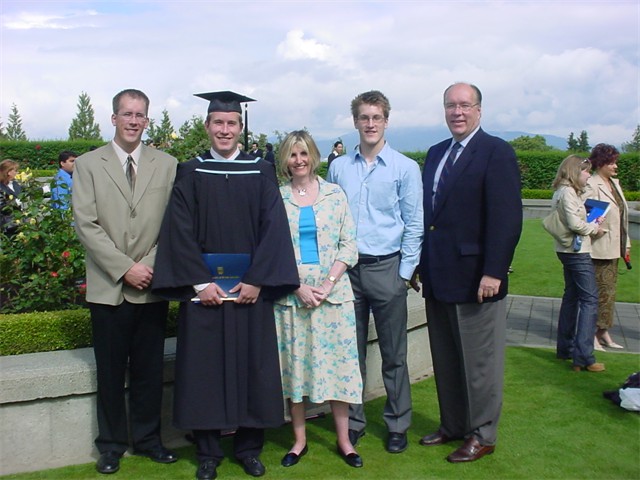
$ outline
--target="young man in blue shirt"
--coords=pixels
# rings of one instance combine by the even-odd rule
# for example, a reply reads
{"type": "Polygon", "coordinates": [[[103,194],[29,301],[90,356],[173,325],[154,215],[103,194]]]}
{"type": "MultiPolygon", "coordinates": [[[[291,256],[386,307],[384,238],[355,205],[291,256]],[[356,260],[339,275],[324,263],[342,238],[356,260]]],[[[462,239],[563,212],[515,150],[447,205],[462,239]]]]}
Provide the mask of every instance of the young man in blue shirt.
{"type": "MultiPolygon", "coordinates": [[[[383,137],[388,124],[390,108],[389,100],[380,91],[369,91],[359,95],[350,103],[355,127],[358,131],[360,143],[353,152],[335,159],[329,168],[328,181],[339,184],[346,193],[357,229],[358,264],[348,272],[354,292],[360,369],[364,383],[366,379],[366,354],[370,312],[373,313],[382,359],[382,374],[387,396],[383,417],[389,433],[386,448],[389,453],[401,453],[408,447],[406,433],[410,425],[412,412],[410,382],[407,365],[407,290],[412,287],[409,282],[419,261],[423,232],[422,181],[418,164],[390,147],[383,137]]],[[[352,405],[350,409],[349,434],[353,446],[365,434],[366,421],[362,405],[352,405]]]]}
{"type": "Polygon", "coordinates": [[[71,151],[62,151],[58,156],[59,169],[54,178],[51,191],[52,193],[52,206],[59,209],[68,210],[71,198],[73,181],[72,176],[75,164],[75,161],[78,156],[77,154],[71,151]]]}

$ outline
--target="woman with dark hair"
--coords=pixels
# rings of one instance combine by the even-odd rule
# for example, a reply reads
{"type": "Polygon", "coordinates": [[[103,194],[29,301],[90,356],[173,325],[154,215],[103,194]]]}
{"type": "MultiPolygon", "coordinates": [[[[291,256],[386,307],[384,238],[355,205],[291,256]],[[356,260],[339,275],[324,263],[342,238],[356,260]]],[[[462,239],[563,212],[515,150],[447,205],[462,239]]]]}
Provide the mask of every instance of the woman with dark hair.
{"type": "Polygon", "coordinates": [[[280,354],[283,394],[289,403],[295,442],[281,462],[286,468],[294,465],[308,452],[305,424],[305,400],[314,403],[330,402],[336,428],[338,453],[350,467],[362,467],[363,463],[350,441],[348,431],[348,404],[361,404],[363,386],[358,359],[354,297],[346,270],[356,264],[358,260],[354,226],[346,196],[339,186],[326,182],[316,174],[320,161],[320,154],[314,141],[306,131],[300,130],[287,135],[280,146],[278,166],[279,173],[290,181],[280,188],[289,221],[300,281],[300,288],[293,293],[275,302],[275,314],[280,354]]]}
{"type": "Polygon", "coordinates": [[[596,362],[593,353],[594,347],[593,340],[596,327],[598,296],[594,266],[590,256],[591,248],[591,237],[602,236],[602,230],[598,223],[586,223],[586,209],[581,198],[589,178],[591,165],[588,159],[584,159],[575,155],[570,155],[562,161],[553,183],[554,193],[551,207],[558,210],[560,220],[567,230],[573,233],[576,239],[571,246],[567,247],[555,240],[556,253],[563,266],[565,287],[559,314],[557,340],[557,357],[561,359],[572,359],[574,371],[586,370],[590,372],[598,372],[606,370],[604,364],[596,362]]]}
{"type": "Polygon", "coordinates": [[[587,182],[585,197],[591,198],[609,203],[609,210],[601,226],[605,234],[592,242],[592,250],[591,255],[594,264],[599,297],[598,308],[597,328],[594,344],[595,350],[604,350],[601,344],[610,348],[623,349],[622,345],[617,344],[611,337],[609,331],[613,325],[618,267],[619,258],[630,254],[631,243],[628,233],[628,206],[626,202],[618,179],[614,178],[617,174],[619,153],[615,146],[604,144],[598,144],[593,149],[590,156],[590,161],[595,172],[587,182]]]}
{"type": "Polygon", "coordinates": [[[15,180],[19,164],[11,159],[6,159],[0,162],[0,231],[7,235],[13,235],[17,230],[17,225],[13,218],[13,212],[21,207],[20,200],[17,198],[22,190],[21,185],[15,180]]]}

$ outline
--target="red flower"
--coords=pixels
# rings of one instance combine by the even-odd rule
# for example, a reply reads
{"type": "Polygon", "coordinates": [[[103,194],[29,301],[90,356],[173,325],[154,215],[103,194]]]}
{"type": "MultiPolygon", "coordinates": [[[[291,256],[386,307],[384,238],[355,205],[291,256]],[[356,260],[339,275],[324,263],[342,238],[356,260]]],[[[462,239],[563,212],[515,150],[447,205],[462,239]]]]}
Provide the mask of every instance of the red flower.
{"type": "Polygon", "coordinates": [[[55,278],[59,277],[59,274],[58,273],[54,271],[55,272],[51,272],[51,276],[55,278]]]}
{"type": "Polygon", "coordinates": [[[66,259],[70,257],[71,255],[69,251],[63,251],[62,253],[62,257],[66,259]]]}
{"type": "Polygon", "coordinates": [[[79,285],[78,289],[81,294],[86,293],[86,287],[87,287],[86,283],[83,283],[79,285]]]}
{"type": "Polygon", "coordinates": [[[42,148],[40,144],[37,144],[35,147],[35,149],[39,151],[42,148]]]}

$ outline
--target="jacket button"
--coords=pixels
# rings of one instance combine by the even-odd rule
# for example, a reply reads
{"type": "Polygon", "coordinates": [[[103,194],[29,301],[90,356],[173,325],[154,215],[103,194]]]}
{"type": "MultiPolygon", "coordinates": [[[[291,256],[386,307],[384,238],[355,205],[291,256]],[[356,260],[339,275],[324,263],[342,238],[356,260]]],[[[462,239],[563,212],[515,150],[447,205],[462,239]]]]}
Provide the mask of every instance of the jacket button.
{"type": "Polygon", "coordinates": [[[433,225],[432,224],[429,228],[430,232],[431,231],[435,230],[435,226],[433,225]]]}

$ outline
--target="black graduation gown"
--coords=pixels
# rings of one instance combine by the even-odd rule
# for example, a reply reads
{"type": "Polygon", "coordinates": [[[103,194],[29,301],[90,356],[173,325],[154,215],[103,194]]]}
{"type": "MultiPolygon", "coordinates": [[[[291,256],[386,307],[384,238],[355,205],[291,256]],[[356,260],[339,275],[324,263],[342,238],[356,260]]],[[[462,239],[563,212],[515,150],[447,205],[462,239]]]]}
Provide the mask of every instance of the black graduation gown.
{"type": "Polygon", "coordinates": [[[271,165],[242,153],[235,161],[214,161],[208,153],[179,166],[174,187],[160,232],[152,287],[155,294],[167,299],[181,301],[178,328],[174,396],[174,423],[180,429],[223,429],[276,427],[284,423],[283,400],[273,307],[273,299],[296,289],[300,285],[286,214],[271,165]],[[251,253],[251,265],[241,281],[262,287],[257,303],[248,306],[225,301],[222,306],[206,307],[189,301],[194,295],[193,285],[210,282],[211,275],[201,257],[202,252],[215,253],[251,253]]]}

